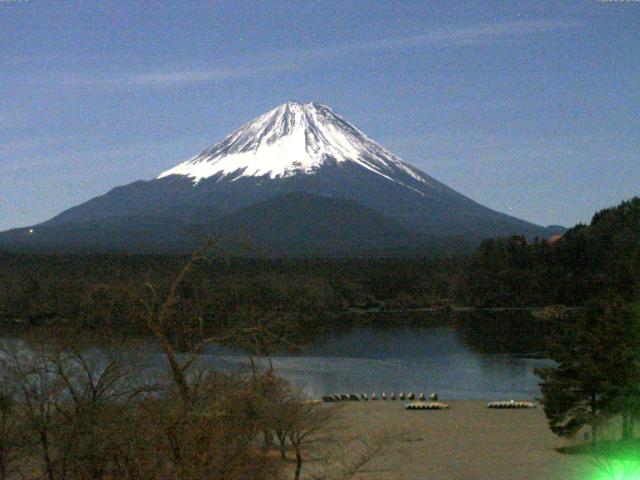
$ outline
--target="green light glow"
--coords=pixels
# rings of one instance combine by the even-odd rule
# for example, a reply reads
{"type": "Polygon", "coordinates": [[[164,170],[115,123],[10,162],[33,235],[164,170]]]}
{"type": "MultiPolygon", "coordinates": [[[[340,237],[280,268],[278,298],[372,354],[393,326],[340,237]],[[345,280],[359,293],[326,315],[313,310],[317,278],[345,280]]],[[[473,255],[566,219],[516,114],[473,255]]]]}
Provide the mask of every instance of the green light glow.
{"type": "Polygon", "coordinates": [[[571,475],[565,477],[565,479],[578,480],[640,480],[640,438],[628,439],[601,440],[596,445],[584,443],[566,448],[563,452],[576,455],[575,459],[578,463],[578,470],[574,470],[571,475]]]}
{"type": "Polygon", "coordinates": [[[640,459],[636,458],[620,460],[608,460],[595,462],[596,468],[596,474],[591,480],[640,480],[640,459]]]}

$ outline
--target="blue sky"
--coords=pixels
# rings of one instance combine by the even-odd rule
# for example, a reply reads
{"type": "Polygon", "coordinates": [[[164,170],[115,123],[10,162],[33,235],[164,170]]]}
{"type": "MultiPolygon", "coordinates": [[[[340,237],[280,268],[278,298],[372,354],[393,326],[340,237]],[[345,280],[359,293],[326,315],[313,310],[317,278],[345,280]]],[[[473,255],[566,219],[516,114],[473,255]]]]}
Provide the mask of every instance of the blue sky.
{"type": "Polygon", "coordinates": [[[640,193],[640,1],[501,1],[347,2],[315,1],[273,2],[173,1],[169,2],[0,0],[0,230],[33,224],[113,188],[140,179],[148,179],[218,141],[245,122],[288,100],[324,102],[387,148],[439,180],[488,206],[540,224],[588,222],[594,211],[640,193]]]}

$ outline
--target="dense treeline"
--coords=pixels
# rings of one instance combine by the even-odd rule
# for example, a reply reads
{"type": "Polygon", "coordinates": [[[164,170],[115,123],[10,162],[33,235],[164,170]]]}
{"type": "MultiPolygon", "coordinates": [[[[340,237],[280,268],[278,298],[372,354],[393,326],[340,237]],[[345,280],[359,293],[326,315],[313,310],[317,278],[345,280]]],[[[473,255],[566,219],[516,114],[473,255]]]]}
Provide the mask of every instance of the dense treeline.
{"type": "MultiPolygon", "coordinates": [[[[393,260],[389,259],[309,260],[213,259],[196,266],[182,287],[186,298],[197,298],[200,303],[207,303],[205,318],[210,321],[216,318],[247,315],[256,310],[301,315],[309,318],[354,307],[384,306],[388,308],[444,304],[448,302],[451,280],[457,268],[456,260],[393,260]]],[[[136,286],[152,281],[162,290],[169,286],[187,257],[135,255],[52,256],[0,254],[0,318],[24,320],[35,323],[61,320],[92,324],[96,321],[96,302],[110,302],[117,308],[117,297],[136,286]]],[[[117,322],[117,310],[112,316],[104,321],[117,322]]]]}
{"type": "MultiPolygon", "coordinates": [[[[556,301],[583,305],[579,314],[571,317],[560,314],[549,325],[548,356],[557,362],[555,366],[539,369],[544,408],[551,430],[561,436],[573,437],[588,425],[593,443],[591,452],[610,463],[627,464],[637,472],[640,443],[635,440],[640,414],[640,199],[636,198],[616,207],[597,212],[589,226],[580,225],[568,231],[561,240],[551,246],[538,244],[520,249],[515,257],[526,260],[519,267],[540,281],[544,271],[556,287],[556,301]],[[598,441],[614,439],[602,432],[615,421],[619,421],[621,444],[609,443],[605,449],[598,441]],[[541,253],[542,260],[527,265],[526,258],[541,253]]],[[[518,290],[522,298],[534,290],[525,287],[518,290]]],[[[513,267],[517,262],[511,261],[508,266],[513,267]]]]}
{"type": "MultiPolygon", "coordinates": [[[[539,335],[545,337],[547,355],[557,363],[551,367],[539,369],[544,410],[552,431],[560,436],[573,437],[588,426],[593,444],[589,452],[608,468],[625,462],[637,470],[640,445],[635,439],[640,418],[640,265],[640,197],[594,214],[591,225],[579,225],[569,230],[560,238],[528,242],[522,237],[485,241],[463,268],[458,297],[470,304],[478,306],[522,306],[567,305],[581,308],[572,312],[562,308],[550,309],[539,335]],[[617,421],[622,443],[609,443],[604,448],[599,440],[613,440],[610,431],[607,437],[602,432],[617,421]]],[[[482,339],[488,336],[480,334],[490,323],[482,322],[473,325],[472,333],[482,339]]]]}
{"type": "MultiPolygon", "coordinates": [[[[408,258],[404,259],[224,259],[214,258],[198,265],[182,286],[185,299],[197,300],[204,323],[231,322],[266,314],[283,319],[294,318],[301,327],[323,324],[330,328],[328,320],[336,313],[355,308],[403,309],[428,306],[515,307],[556,305],[583,306],[591,299],[617,296],[630,301],[637,286],[640,269],[640,198],[597,213],[589,226],[579,225],[569,230],[561,239],[528,241],[522,237],[486,240],[469,259],[408,258]]],[[[119,323],[121,302],[118,298],[136,286],[152,281],[162,290],[170,284],[186,258],[181,256],[124,255],[48,256],[0,253],[0,319],[37,323],[65,321],[87,326],[119,323]]]]}
{"type": "MultiPolygon", "coordinates": [[[[592,298],[616,295],[630,300],[640,279],[640,199],[636,198],[595,214],[591,226],[579,225],[571,229],[560,239],[528,241],[522,237],[486,240],[470,258],[342,259],[212,259],[197,267],[184,286],[186,297],[207,297],[206,321],[267,311],[310,319],[353,308],[403,309],[428,306],[515,307],[556,305],[581,306],[592,298]]],[[[162,289],[168,285],[187,257],[180,256],[126,255],[101,255],[69,256],[13,254],[0,254],[0,319],[24,319],[35,323],[62,319],[93,325],[95,321],[95,302],[109,301],[107,297],[152,280],[162,289]]],[[[109,321],[117,322],[117,311],[109,321]]]]}
{"type": "Polygon", "coordinates": [[[615,207],[603,210],[595,214],[590,225],[579,225],[567,231],[562,237],[550,241],[537,239],[529,243],[522,237],[484,241],[462,270],[462,277],[456,284],[456,296],[458,300],[469,305],[484,306],[540,306],[556,304],[579,306],[596,297],[619,296],[626,300],[631,300],[640,282],[640,198],[634,198],[615,207]]]}

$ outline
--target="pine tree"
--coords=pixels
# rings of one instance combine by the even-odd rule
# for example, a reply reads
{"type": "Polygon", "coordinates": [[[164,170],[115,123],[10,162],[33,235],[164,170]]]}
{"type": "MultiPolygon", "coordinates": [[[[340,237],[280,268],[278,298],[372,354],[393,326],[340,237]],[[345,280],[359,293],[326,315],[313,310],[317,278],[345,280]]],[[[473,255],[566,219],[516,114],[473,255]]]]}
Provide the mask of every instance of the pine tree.
{"type": "Polygon", "coordinates": [[[628,361],[621,375],[616,406],[622,418],[622,438],[629,441],[634,438],[635,425],[640,418],[640,303],[635,303],[624,307],[623,316],[625,322],[626,332],[622,340],[622,347],[626,350],[628,361]]]}
{"type": "Polygon", "coordinates": [[[598,440],[598,425],[609,418],[620,414],[627,415],[631,407],[631,393],[633,381],[637,374],[636,351],[633,347],[634,340],[630,326],[628,307],[618,301],[605,305],[601,303],[591,304],[577,319],[565,318],[559,320],[549,342],[550,356],[557,364],[553,367],[538,369],[537,373],[541,378],[544,410],[552,431],[561,436],[572,437],[583,427],[587,425],[591,427],[593,443],[598,440]]]}

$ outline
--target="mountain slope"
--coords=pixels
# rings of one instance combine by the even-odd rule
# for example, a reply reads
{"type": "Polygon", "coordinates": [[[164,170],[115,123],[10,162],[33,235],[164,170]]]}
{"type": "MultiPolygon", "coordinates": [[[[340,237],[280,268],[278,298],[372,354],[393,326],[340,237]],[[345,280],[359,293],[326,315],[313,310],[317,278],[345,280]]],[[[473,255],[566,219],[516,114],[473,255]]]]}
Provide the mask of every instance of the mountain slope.
{"type": "Polygon", "coordinates": [[[63,253],[127,253],[133,246],[138,253],[187,253],[197,248],[204,237],[216,239],[218,253],[257,256],[302,256],[399,255],[414,254],[435,249],[443,253],[456,253],[462,249],[470,251],[471,245],[463,244],[452,247],[434,238],[412,234],[385,217],[350,200],[332,197],[321,197],[299,192],[280,195],[221,216],[217,211],[210,215],[202,214],[196,222],[188,222],[177,216],[128,216],[103,218],[78,224],[42,225],[35,227],[32,232],[20,229],[5,233],[0,244],[6,248],[13,242],[15,247],[19,242],[21,251],[46,252],[53,250],[63,253]]]}
{"type": "MultiPolygon", "coordinates": [[[[274,198],[302,192],[313,197],[338,199],[346,212],[356,204],[410,234],[407,238],[455,236],[473,240],[517,234],[545,237],[551,232],[547,229],[484,207],[434,179],[397,157],[324,105],[288,102],[246,124],[219,143],[149,181],[140,181],[114,189],[104,195],[66,211],[39,226],[78,231],[101,222],[124,225],[128,219],[142,218],[169,219],[171,225],[182,225],[174,233],[178,236],[190,225],[200,225],[274,198]]],[[[271,215],[264,209],[262,215],[271,222],[261,226],[265,238],[271,238],[267,230],[277,234],[282,225],[298,222],[298,231],[312,235],[308,219],[301,216],[271,215]]],[[[341,221],[333,233],[335,240],[346,239],[358,230],[341,221]]],[[[124,228],[116,243],[126,245],[128,231],[124,228]]],[[[283,208],[281,201],[274,204],[267,203],[260,208],[283,208]]],[[[7,238],[7,234],[0,234],[0,245],[7,238]]],[[[219,224],[221,231],[232,226],[219,224]]],[[[14,232],[10,235],[13,242],[18,241],[14,232]]],[[[244,222],[258,221],[247,217],[244,222]]],[[[167,233],[159,232],[158,239],[167,233]]]]}
{"type": "Polygon", "coordinates": [[[225,239],[246,240],[258,254],[263,253],[280,255],[288,253],[294,254],[313,253],[334,254],[381,249],[405,243],[409,233],[401,227],[383,216],[350,200],[315,196],[307,193],[297,192],[278,196],[235,211],[213,223],[207,230],[213,236],[221,236],[225,239]]]}

